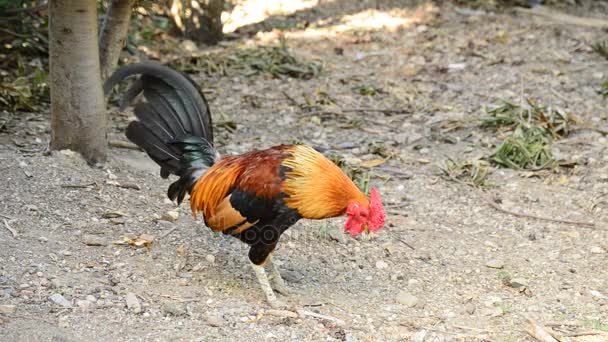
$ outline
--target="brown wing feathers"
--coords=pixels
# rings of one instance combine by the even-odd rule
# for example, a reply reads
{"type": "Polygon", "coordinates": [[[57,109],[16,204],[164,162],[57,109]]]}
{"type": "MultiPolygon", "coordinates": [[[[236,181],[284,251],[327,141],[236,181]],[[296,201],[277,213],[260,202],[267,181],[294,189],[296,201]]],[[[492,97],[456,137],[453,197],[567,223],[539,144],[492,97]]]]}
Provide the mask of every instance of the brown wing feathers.
{"type": "Polygon", "coordinates": [[[281,162],[289,152],[287,148],[281,146],[268,150],[251,152],[240,156],[226,157],[219,161],[194,185],[191,195],[191,206],[194,216],[198,211],[202,212],[207,225],[215,231],[223,231],[227,233],[238,234],[253,226],[261,220],[272,218],[275,214],[275,200],[280,195],[282,186],[281,167],[281,162]]]}

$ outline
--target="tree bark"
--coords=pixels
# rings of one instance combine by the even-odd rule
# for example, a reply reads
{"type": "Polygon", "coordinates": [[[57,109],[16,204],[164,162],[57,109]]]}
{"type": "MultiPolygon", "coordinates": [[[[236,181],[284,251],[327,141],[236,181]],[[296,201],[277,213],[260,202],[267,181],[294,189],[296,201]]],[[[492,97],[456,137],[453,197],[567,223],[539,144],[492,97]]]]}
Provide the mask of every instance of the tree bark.
{"type": "Polygon", "coordinates": [[[225,0],[172,0],[172,4],[170,10],[170,15],[176,29],[190,39],[197,42],[212,45],[219,43],[223,38],[223,25],[221,19],[221,15],[224,9],[225,0]]]}
{"type": "Polygon", "coordinates": [[[107,122],[101,81],[97,25],[97,2],[93,0],[51,0],[49,14],[50,60],[51,121],[52,131],[50,148],[55,150],[70,149],[81,153],[88,162],[93,164],[105,161],[107,156],[107,122]]]}
{"type": "Polygon", "coordinates": [[[134,0],[111,0],[102,25],[99,43],[101,71],[102,79],[107,79],[116,66],[121,52],[126,40],[129,24],[130,15],[134,0]]]}

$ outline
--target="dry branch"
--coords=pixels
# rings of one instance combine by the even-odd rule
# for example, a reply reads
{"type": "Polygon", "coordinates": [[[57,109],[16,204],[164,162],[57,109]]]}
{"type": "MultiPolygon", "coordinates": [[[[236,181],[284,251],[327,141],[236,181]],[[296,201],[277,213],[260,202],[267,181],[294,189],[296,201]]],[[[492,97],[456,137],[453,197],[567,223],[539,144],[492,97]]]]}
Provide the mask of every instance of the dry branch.
{"type": "Polygon", "coordinates": [[[582,17],[574,16],[567,14],[551,10],[543,6],[536,6],[532,9],[517,7],[516,10],[517,12],[539,16],[564,24],[570,25],[574,25],[598,28],[608,28],[608,20],[598,18],[582,17]]]}
{"type": "Polygon", "coordinates": [[[111,140],[109,143],[110,146],[115,148],[119,148],[137,150],[141,150],[138,146],[132,143],[124,141],[116,140],[111,140]]]}
{"type": "Polygon", "coordinates": [[[540,325],[534,321],[530,318],[527,318],[528,325],[526,326],[525,331],[530,335],[539,341],[544,342],[559,342],[552,334],[548,332],[546,328],[540,325]]]}
{"type": "Polygon", "coordinates": [[[99,41],[99,47],[101,71],[102,79],[106,79],[111,73],[117,64],[121,51],[124,46],[126,39],[131,11],[134,0],[111,0],[102,25],[99,41]]]}
{"type": "Polygon", "coordinates": [[[496,210],[501,212],[507,214],[518,217],[525,218],[529,218],[546,221],[581,226],[592,227],[596,227],[595,223],[591,222],[577,221],[571,220],[559,219],[548,217],[518,212],[503,208],[494,201],[486,196],[483,192],[476,187],[466,183],[456,178],[451,175],[446,176],[453,181],[463,185],[470,186],[476,194],[490,206],[496,210]]]}

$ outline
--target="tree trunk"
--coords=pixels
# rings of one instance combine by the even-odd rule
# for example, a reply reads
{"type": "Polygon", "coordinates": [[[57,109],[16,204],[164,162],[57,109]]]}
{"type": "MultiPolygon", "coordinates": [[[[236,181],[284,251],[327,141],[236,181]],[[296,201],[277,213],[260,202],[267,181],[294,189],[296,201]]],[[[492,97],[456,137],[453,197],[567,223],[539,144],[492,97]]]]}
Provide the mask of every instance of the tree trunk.
{"type": "Polygon", "coordinates": [[[172,18],[175,28],[188,38],[194,41],[211,45],[216,44],[223,39],[223,25],[221,19],[221,15],[224,9],[225,0],[172,0],[172,4],[170,10],[170,17],[172,18]]]}
{"type": "Polygon", "coordinates": [[[52,134],[50,147],[55,150],[70,149],[81,153],[86,160],[92,164],[105,161],[107,154],[107,124],[100,72],[97,24],[97,2],[93,0],[51,0],[49,5],[50,65],[51,117],[52,134]]]}
{"type": "Polygon", "coordinates": [[[111,0],[102,25],[99,44],[101,71],[102,79],[106,79],[112,72],[116,66],[121,52],[124,46],[126,39],[131,11],[134,0],[111,0]]]}

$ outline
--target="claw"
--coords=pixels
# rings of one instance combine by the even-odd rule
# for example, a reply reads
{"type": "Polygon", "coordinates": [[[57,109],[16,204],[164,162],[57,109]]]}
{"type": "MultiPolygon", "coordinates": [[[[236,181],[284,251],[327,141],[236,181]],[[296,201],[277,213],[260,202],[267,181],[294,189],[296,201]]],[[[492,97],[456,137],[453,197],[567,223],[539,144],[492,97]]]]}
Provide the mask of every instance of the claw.
{"type": "Polygon", "coordinates": [[[292,295],[296,293],[286,285],[285,282],[282,278],[275,263],[274,263],[272,259],[272,255],[268,255],[267,264],[269,267],[270,275],[269,279],[271,283],[274,290],[285,296],[292,295]]]}

